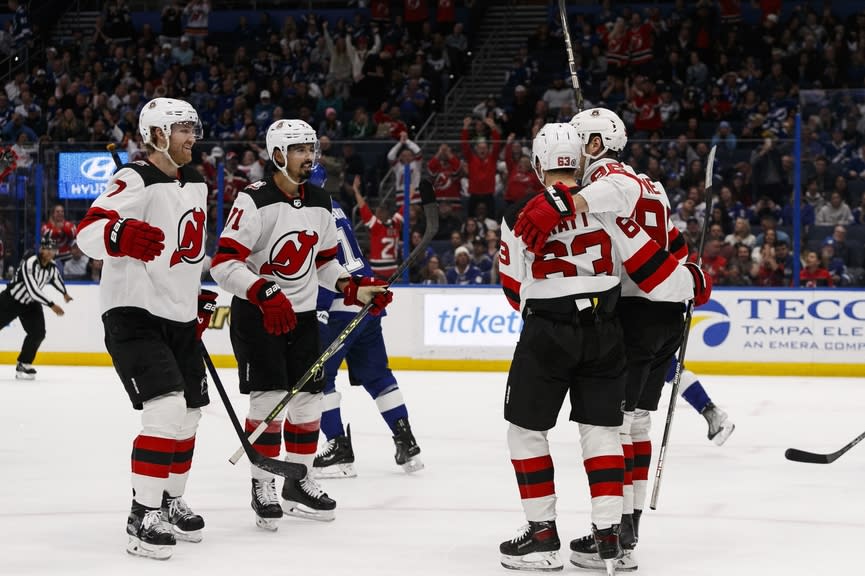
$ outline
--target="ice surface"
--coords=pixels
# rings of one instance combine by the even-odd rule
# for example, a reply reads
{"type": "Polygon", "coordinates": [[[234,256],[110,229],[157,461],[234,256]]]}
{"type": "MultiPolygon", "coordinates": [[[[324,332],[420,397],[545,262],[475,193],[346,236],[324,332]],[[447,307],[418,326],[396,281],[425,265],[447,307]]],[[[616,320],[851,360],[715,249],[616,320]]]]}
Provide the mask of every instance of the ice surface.
{"type": "MultiPolygon", "coordinates": [[[[256,529],[250,507],[247,460],[233,468],[226,460],[238,444],[216,393],[202,420],[186,499],[207,521],[202,544],[179,543],[172,559],[163,563],[126,555],[125,520],[131,496],[128,473],[131,441],[140,424],[111,369],[40,366],[36,382],[15,381],[13,365],[0,369],[0,575],[193,575],[280,574],[470,576],[513,574],[499,566],[498,543],[513,536],[524,521],[505,442],[506,425],[501,418],[504,373],[401,372],[398,376],[427,469],[409,477],[394,464],[390,435],[363,389],[349,388],[344,373],[340,377],[345,421],[352,424],[358,479],[324,481],[325,488],[338,503],[336,520],[330,524],[285,518],[275,534],[256,529]]],[[[865,535],[865,444],[856,448],[830,466],[787,462],[782,455],[787,446],[828,453],[839,448],[865,428],[865,389],[860,379],[703,377],[710,395],[735,421],[737,429],[725,446],[718,448],[706,439],[706,422],[682,401],[678,404],[658,510],[645,512],[642,522],[638,574],[646,576],[859,574],[857,546],[865,535]]],[[[589,500],[575,425],[562,417],[551,435],[558,496],[558,524],[567,563],[567,541],[589,530],[589,500]]],[[[236,392],[236,373],[223,369],[222,377],[242,418],[247,401],[236,392]]],[[[665,409],[656,416],[652,437],[659,442],[665,409]]],[[[565,573],[586,573],[566,563],[565,573]]]]}

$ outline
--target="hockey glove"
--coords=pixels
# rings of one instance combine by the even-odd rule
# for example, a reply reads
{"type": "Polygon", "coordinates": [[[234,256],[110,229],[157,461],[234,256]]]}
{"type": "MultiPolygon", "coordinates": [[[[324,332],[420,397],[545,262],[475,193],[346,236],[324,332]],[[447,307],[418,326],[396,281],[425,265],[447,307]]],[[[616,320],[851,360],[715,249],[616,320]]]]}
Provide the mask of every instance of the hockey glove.
{"type": "Polygon", "coordinates": [[[696,263],[688,262],[683,265],[691,273],[694,284],[694,306],[698,307],[706,303],[710,299],[712,287],[712,281],[710,276],[706,275],[702,269],[696,263]]]}
{"type": "Polygon", "coordinates": [[[196,327],[196,339],[201,340],[203,333],[209,325],[212,314],[215,312],[216,308],[217,293],[210,290],[201,289],[198,298],[198,313],[196,327]]]}
{"type": "Polygon", "coordinates": [[[551,231],[565,218],[575,214],[575,207],[570,188],[564,184],[558,182],[552,186],[548,186],[543,194],[538,194],[525,204],[518,216],[514,229],[515,236],[521,237],[528,248],[533,252],[538,253],[542,252],[551,231]]]}
{"type": "Polygon", "coordinates": [[[297,323],[296,317],[290,302],[276,283],[259,278],[247,291],[247,299],[262,310],[264,328],[269,334],[278,335],[286,334],[295,328],[297,323]]]}
{"type": "Polygon", "coordinates": [[[380,315],[385,308],[393,299],[393,293],[387,290],[388,282],[370,277],[365,277],[355,276],[348,279],[349,281],[343,290],[344,298],[344,304],[362,306],[369,302],[372,302],[372,306],[369,311],[374,317],[380,315]]]}
{"type": "Polygon", "coordinates": [[[128,256],[145,262],[149,262],[161,254],[164,249],[163,241],[165,237],[162,230],[140,220],[125,218],[127,219],[117,219],[109,221],[105,229],[107,250],[109,255],[119,257],[128,256]]]}

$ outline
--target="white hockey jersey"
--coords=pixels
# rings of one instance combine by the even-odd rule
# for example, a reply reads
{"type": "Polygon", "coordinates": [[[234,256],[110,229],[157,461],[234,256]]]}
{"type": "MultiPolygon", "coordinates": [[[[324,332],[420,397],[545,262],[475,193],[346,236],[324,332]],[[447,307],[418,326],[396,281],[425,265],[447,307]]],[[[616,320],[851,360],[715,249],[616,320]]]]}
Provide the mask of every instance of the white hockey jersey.
{"type": "MultiPolygon", "coordinates": [[[[655,242],[668,251],[680,262],[684,262],[688,255],[687,244],[683,236],[670,220],[670,203],[662,184],[652,180],[644,174],[638,174],[629,166],[612,159],[604,158],[594,162],[587,167],[582,180],[583,187],[579,193],[587,202],[590,213],[611,212],[619,216],[626,216],[637,222],[655,242]]],[[[623,277],[622,296],[645,296],[644,292],[628,277],[623,277]]]]}
{"type": "Polygon", "coordinates": [[[598,214],[583,213],[566,219],[550,234],[542,255],[535,255],[513,232],[513,226],[522,204],[518,204],[505,216],[502,227],[499,269],[504,292],[513,308],[522,311],[527,300],[572,297],[578,300],[606,291],[620,283],[620,278],[626,273],[651,300],[683,302],[694,297],[692,275],[631,219],[619,217],[609,212],[598,214]]]}
{"type": "Polygon", "coordinates": [[[302,185],[300,197],[290,199],[276,186],[271,177],[248,185],[236,198],[218,243],[217,252],[211,264],[211,275],[222,288],[239,297],[246,299],[248,290],[260,277],[275,282],[290,301],[295,312],[315,311],[319,285],[337,293],[336,281],[350,275],[336,258],[338,249],[336,225],[331,214],[331,198],[323,189],[307,184],[302,185]]]}
{"type": "Polygon", "coordinates": [[[197,302],[205,252],[207,187],[203,178],[193,167],[185,166],[178,170],[178,178],[172,178],[147,161],[137,161],[125,165],[112,176],[105,190],[94,202],[78,226],[77,243],[88,257],[104,260],[100,285],[100,312],[120,307],[143,308],[155,316],[176,322],[189,322],[197,319],[197,302]],[[161,229],[165,236],[165,250],[149,263],[126,256],[118,257],[108,254],[106,226],[118,217],[141,220],[161,229]]]}

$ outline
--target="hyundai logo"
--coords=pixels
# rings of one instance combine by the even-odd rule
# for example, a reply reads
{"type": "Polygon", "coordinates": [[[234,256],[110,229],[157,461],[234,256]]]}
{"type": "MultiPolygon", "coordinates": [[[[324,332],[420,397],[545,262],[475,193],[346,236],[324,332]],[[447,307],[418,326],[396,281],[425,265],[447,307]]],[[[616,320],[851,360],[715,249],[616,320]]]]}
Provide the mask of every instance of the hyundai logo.
{"type": "Polygon", "coordinates": [[[86,179],[101,181],[108,181],[112,175],[116,167],[114,162],[111,157],[96,156],[88,159],[81,163],[80,168],[81,173],[86,179]]]}

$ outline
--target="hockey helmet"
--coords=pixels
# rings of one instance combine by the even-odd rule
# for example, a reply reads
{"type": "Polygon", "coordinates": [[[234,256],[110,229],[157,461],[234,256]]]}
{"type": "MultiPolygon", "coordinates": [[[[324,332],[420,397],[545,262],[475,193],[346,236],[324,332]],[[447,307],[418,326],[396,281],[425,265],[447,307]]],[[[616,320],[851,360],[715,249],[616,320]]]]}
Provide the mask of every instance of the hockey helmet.
{"type": "Polygon", "coordinates": [[[572,125],[565,123],[548,123],[542,127],[533,140],[532,149],[533,166],[539,179],[543,182],[544,178],[543,173],[552,170],[575,170],[580,162],[583,149],[583,143],[572,125]]]}
{"type": "Polygon", "coordinates": [[[627,135],[624,123],[616,113],[606,108],[595,108],[585,110],[575,115],[570,121],[583,141],[587,144],[593,134],[599,134],[607,151],[621,152],[627,144],[627,135]]]}
{"type": "Polygon", "coordinates": [[[40,241],[40,249],[51,250],[57,250],[57,243],[53,237],[50,231],[47,231],[42,234],[40,241]]]}
{"type": "Polygon", "coordinates": [[[315,131],[306,121],[296,120],[280,120],[272,124],[268,129],[266,135],[266,144],[268,153],[275,166],[283,172],[286,167],[278,165],[273,158],[274,149],[280,150],[284,158],[287,158],[288,149],[292,146],[302,144],[312,144],[314,148],[313,165],[317,164],[320,156],[320,147],[318,138],[315,131]]]}
{"type": "Polygon", "coordinates": [[[182,123],[191,123],[193,126],[195,139],[200,139],[204,133],[196,110],[187,102],[179,99],[163,98],[155,98],[144,105],[139,116],[139,132],[145,143],[152,143],[152,128],[161,128],[167,140],[170,136],[172,125],[182,123]]]}

